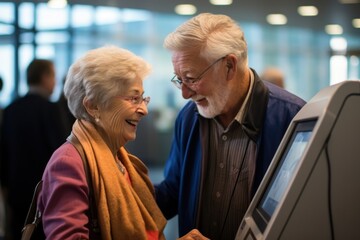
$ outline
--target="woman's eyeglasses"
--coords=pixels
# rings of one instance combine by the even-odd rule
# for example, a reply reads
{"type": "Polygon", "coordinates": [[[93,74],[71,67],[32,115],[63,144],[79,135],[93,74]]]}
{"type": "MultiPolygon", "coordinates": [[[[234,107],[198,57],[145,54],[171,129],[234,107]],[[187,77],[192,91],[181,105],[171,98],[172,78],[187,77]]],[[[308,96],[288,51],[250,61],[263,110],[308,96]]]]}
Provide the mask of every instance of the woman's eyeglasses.
{"type": "Polygon", "coordinates": [[[139,105],[143,102],[146,104],[144,105],[148,105],[150,101],[150,97],[149,96],[145,97],[141,96],[143,95],[138,95],[136,96],[117,96],[115,97],[119,98],[129,101],[134,105],[139,105]]]}

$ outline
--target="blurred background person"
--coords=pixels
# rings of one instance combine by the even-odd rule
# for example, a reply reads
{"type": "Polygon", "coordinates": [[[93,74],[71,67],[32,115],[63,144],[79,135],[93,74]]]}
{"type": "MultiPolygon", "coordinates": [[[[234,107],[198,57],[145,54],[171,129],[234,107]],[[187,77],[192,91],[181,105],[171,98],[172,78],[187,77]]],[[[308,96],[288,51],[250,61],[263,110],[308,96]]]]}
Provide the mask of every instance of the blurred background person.
{"type": "Polygon", "coordinates": [[[261,77],[262,80],[270,82],[278,86],[278,87],[285,88],[285,78],[283,72],[279,68],[273,67],[268,67],[262,72],[261,77]]]}
{"type": "MultiPolygon", "coordinates": [[[[5,236],[6,220],[5,221],[6,217],[5,210],[6,212],[5,201],[3,195],[3,190],[1,184],[1,180],[0,182],[0,240],[3,240],[5,236]]],[[[0,77],[0,94],[3,87],[3,80],[1,76],[0,77]]],[[[2,113],[3,109],[1,107],[0,110],[0,128],[1,130],[2,117],[2,113]]],[[[2,145],[1,140],[1,135],[0,138],[0,146],[2,145]]],[[[0,164],[0,169],[1,169],[1,165],[0,164]]],[[[1,174],[1,170],[0,171],[1,174]]]]}
{"type": "MultiPolygon", "coordinates": [[[[0,94],[1,92],[2,91],[4,82],[2,77],[0,75],[0,94]]],[[[2,114],[3,110],[1,106],[0,109],[0,125],[1,127],[2,118],[2,114]]]]}
{"type": "Polygon", "coordinates": [[[4,109],[1,130],[2,143],[1,148],[1,183],[6,193],[6,201],[10,208],[9,217],[9,232],[6,233],[8,239],[19,240],[21,232],[36,183],[40,180],[45,167],[54,150],[62,144],[66,135],[61,118],[59,109],[57,105],[49,100],[55,86],[55,68],[52,61],[43,59],[34,59],[28,66],[26,72],[27,82],[29,89],[26,95],[15,100],[8,106],[4,109]]]}
{"type": "MultiPolygon", "coordinates": [[[[68,102],[65,96],[64,91],[62,91],[57,103],[59,107],[62,119],[63,125],[64,123],[65,132],[68,134],[70,134],[72,129],[73,123],[74,123],[76,119],[71,112],[68,106],[68,102]]],[[[65,85],[66,77],[66,75],[63,79],[63,86],[65,85]]]]}

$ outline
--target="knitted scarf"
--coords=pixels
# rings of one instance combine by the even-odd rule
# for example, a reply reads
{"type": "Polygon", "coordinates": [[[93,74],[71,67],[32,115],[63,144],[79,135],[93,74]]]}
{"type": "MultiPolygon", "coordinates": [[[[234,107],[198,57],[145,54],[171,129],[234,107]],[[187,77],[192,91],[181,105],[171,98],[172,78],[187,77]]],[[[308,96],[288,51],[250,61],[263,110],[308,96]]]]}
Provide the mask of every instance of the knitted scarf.
{"type": "Polygon", "coordinates": [[[154,188],[148,176],[148,171],[145,165],[136,157],[130,154],[121,146],[118,156],[126,168],[131,182],[131,186],[128,182],[125,176],[119,171],[112,153],[95,128],[91,123],[84,120],[78,120],[74,123],[72,131],[79,141],[83,148],[88,162],[90,175],[92,179],[95,202],[98,209],[98,218],[102,239],[111,239],[115,240],[126,239],[148,239],[149,233],[156,237],[153,239],[165,239],[163,233],[166,221],[155,201],[154,194],[154,188]]]}

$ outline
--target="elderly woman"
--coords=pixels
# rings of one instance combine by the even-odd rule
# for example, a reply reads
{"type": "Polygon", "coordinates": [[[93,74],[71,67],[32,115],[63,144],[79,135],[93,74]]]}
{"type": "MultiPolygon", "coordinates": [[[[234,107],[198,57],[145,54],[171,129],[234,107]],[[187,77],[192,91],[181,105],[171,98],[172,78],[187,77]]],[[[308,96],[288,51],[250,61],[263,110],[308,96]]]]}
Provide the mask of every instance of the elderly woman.
{"type": "MultiPolygon", "coordinates": [[[[125,150],[124,145],[129,141],[135,139],[137,126],[142,117],[148,114],[147,108],[150,98],[144,97],[143,80],[150,71],[150,67],[143,59],[124,49],[112,46],[107,46],[90,51],[71,66],[69,70],[64,88],[64,92],[71,112],[76,118],[69,140],[56,150],[48,163],[43,175],[43,186],[41,195],[38,203],[38,207],[42,213],[43,228],[47,239],[55,240],[74,239],[137,239],[164,239],[163,231],[166,224],[165,219],[155,202],[153,186],[149,179],[147,169],[139,159],[125,150]]],[[[207,239],[194,229],[180,239],[207,239]]]]}
{"type": "Polygon", "coordinates": [[[142,59],[127,50],[112,46],[107,46],[90,51],[71,66],[68,73],[64,91],[71,112],[77,119],[73,126],[72,134],[79,142],[83,150],[88,167],[90,179],[92,183],[100,234],[92,230],[89,223],[90,219],[89,188],[81,156],[72,143],[66,142],[54,152],[43,174],[43,189],[38,205],[43,214],[42,219],[43,226],[47,239],[164,239],[163,231],[166,221],[155,203],[152,185],[148,177],[145,165],[136,157],[128,153],[123,146],[129,141],[135,139],[137,126],[142,118],[148,113],[147,108],[150,98],[144,97],[143,80],[149,72],[150,66],[142,59]]]}

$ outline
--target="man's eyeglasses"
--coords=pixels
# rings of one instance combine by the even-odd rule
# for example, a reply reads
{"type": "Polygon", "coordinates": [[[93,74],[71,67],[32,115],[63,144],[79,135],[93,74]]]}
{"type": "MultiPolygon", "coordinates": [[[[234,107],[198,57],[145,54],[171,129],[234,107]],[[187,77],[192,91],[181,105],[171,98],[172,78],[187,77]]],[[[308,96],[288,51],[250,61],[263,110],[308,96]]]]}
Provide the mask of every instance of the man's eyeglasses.
{"type": "Polygon", "coordinates": [[[187,78],[185,77],[181,79],[180,77],[175,74],[171,81],[174,85],[180,89],[181,89],[182,84],[184,83],[188,86],[192,86],[197,82],[205,75],[208,70],[218,62],[226,57],[227,56],[225,56],[218,59],[205,69],[198,77],[194,78],[187,78]]]}
{"type": "Polygon", "coordinates": [[[119,98],[129,101],[134,105],[139,105],[143,102],[146,104],[144,105],[148,105],[150,101],[150,97],[149,96],[145,97],[141,96],[143,95],[138,95],[136,96],[117,96],[115,97],[119,98]]]}

